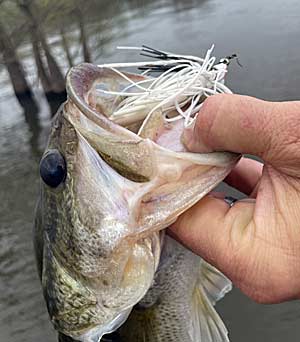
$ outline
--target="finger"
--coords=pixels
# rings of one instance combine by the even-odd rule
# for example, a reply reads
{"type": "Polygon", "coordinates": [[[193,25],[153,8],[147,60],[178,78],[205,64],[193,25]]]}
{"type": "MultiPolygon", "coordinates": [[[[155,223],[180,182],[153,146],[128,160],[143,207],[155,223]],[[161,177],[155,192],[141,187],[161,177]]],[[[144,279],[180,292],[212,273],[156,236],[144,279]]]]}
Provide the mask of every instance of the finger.
{"type": "MultiPolygon", "coordinates": [[[[261,198],[256,201],[261,202],[259,207],[254,199],[241,200],[234,203],[232,207],[220,199],[207,196],[186,212],[169,228],[168,233],[187,247],[216,267],[231,279],[233,283],[247,295],[258,302],[273,303],[295,298],[299,298],[299,260],[298,256],[299,244],[297,225],[292,224],[299,215],[297,201],[298,193],[293,185],[290,189],[292,195],[288,205],[284,205],[287,215],[282,226],[271,226],[276,222],[280,221],[281,212],[274,207],[275,203],[281,207],[287,198],[267,201],[261,198]],[[274,217],[267,217],[268,210],[274,213],[274,217]]],[[[287,184],[281,187],[287,188],[287,184]]]]}
{"type": "Polygon", "coordinates": [[[201,255],[204,259],[213,264],[228,275],[235,277],[232,273],[232,267],[237,263],[233,259],[237,257],[237,253],[242,247],[243,234],[252,221],[254,206],[256,201],[238,201],[231,207],[223,200],[208,195],[180,217],[170,228],[171,235],[197,254],[201,255]]]}
{"type": "MultiPolygon", "coordinates": [[[[223,200],[207,196],[180,217],[169,229],[167,233],[223,272],[238,287],[246,294],[251,297],[257,299],[254,294],[259,292],[256,288],[256,284],[252,282],[252,278],[248,273],[257,271],[257,267],[253,266],[257,263],[257,251],[254,246],[253,239],[255,229],[253,219],[255,200],[241,201],[237,202],[231,207],[223,200]]],[[[263,298],[262,301],[267,301],[269,298],[263,298]]]]}
{"type": "Polygon", "coordinates": [[[285,168],[289,168],[291,164],[294,169],[299,169],[300,161],[298,156],[300,145],[300,102],[285,102],[277,103],[264,101],[247,96],[227,94],[218,94],[210,97],[206,99],[198,115],[193,129],[188,129],[184,134],[183,140],[188,149],[195,152],[222,151],[231,151],[246,154],[250,154],[258,156],[269,163],[285,168]]]}
{"type": "Polygon", "coordinates": [[[237,165],[227,177],[226,176],[225,182],[229,185],[237,189],[245,194],[249,196],[252,193],[261,177],[262,173],[263,165],[262,163],[252,159],[246,158],[242,158],[237,165]]]}

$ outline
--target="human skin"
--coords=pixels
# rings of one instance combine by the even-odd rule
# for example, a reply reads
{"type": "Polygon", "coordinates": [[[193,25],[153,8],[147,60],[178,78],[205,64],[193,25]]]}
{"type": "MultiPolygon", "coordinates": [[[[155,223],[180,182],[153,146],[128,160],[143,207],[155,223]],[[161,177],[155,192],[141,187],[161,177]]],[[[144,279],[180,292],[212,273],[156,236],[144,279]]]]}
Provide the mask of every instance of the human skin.
{"type": "Polygon", "coordinates": [[[253,160],[242,158],[238,165],[226,179],[227,183],[248,195],[247,199],[238,201],[231,207],[221,198],[212,194],[207,196],[180,217],[169,230],[169,234],[222,271],[249,297],[260,303],[275,303],[300,298],[300,101],[288,102],[268,102],[245,96],[238,95],[220,94],[208,98],[204,103],[193,128],[186,130],[183,141],[188,149],[195,152],[228,151],[256,155],[263,160],[264,164],[253,160]]]}

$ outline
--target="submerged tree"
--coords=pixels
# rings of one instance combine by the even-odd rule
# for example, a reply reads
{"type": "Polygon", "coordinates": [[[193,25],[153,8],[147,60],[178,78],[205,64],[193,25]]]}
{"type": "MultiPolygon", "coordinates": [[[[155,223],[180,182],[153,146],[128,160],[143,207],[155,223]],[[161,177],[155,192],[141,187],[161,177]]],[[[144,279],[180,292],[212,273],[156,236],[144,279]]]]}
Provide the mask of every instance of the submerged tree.
{"type": "Polygon", "coordinates": [[[0,21],[0,50],[2,53],[3,62],[7,70],[16,96],[21,106],[26,110],[30,107],[33,111],[37,112],[37,105],[34,99],[32,91],[26,79],[25,73],[23,67],[20,62],[18,56],[17,52],[12,42],[10,37],[3,24],[0,21]]]}
{"type": "Polygon", "coordinates": [[[41,15],[38,8],[33,0],[18,0],[17,3],[19,7],[29,20],[29,28],[33,50],[35,60],[39,77],[46,97],[50,105],[52,114],[53,112],[54,114],[60,104],[66,99],[65,82],[64,77],[51,51],[46,39],[46,36],[41,26],[41,15]]]}
{"type": "Polygon", "coordinates": [[[91,54],[89,49],[88,42],[88,37],[86,33],[84,18],[84,15],[82,9],[81,10],[79,6],[74,10],[76,18],[77,16],[79,26],[80,36],[80,41],[82,46],[83,54],[83,58],[85,62],[92,62],[91,54]]]}
{"type": "MultiPolygon", "coordinates": [[[[7,65],[8,60],[18,61],[25,57],[27,64],[31,62],[36,69],[40,85],[51,107],[51,111],[54,112],[58,104],[65,100],[66,96],[64,76],[58,58],[62,58],[62,66],[71,66],[82,61],[91,62],[93,58],[102,53],[103,46],[111,39],[112,33],[107,27],[108,20],[121,10],[122,6],[108,0],[93,0],[89,1],[79,0],[0,0],[0,21],[7,30],[11,41],[2,38],[8,36],[1,29],[0,42],[0,56],[2,64],[7,65]],[[93,51],[91,50],[89,42],[90,35],[93,35],[93,51]],[[33,47],[29,53],[28,43],[33,47]],[[89,26],[86,17],[93,25],[89,26]],[[17,47],[19,56],[16,54],[17,47]]],[[[29,94],[28,98],[33,98],[29,85],[26,80],[24,71],[20,62],[13,67],[14,73],[10,71],[10,77],[14,76],[12,82],[16,93],[20,93],[19,89],[27,89],[24,93],[29,94]]]]}
{"type": "Polygon", "coordinates": [[[64,27],[61,27],[60,33],[61,35],[62,45],[65,52],[66,58],[68,62],[68,64],[70,68],[74,65],[73,60],[72,53],[71,55],[70,49],[66,35],[64,27]]]}
{"type": "Polygon", "coordinates": [[[19,7],[28,18],[30,22],[30,29],[32,36],[33,40],[37,41],[40,46],[44,51],[47,62],[48,73],[48,77],[54,92],[60,92],[64,90],[64,78],[62,73],[55,59],[52,54],[41,25],[40,26],[41,17],[39,14],[38,8],[33,0],[19,0],[18,3],[19,7]]]}

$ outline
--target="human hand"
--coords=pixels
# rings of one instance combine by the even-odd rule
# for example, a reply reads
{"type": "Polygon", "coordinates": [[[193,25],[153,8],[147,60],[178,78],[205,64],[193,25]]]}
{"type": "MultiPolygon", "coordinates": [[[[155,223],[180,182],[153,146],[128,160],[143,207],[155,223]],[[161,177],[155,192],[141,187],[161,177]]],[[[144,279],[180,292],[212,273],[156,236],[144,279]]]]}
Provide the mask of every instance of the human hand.
{"type": "Polygon", "coordinates": [[[264,161],[264,165],[256,161],[243,158],[225,181],[248,195],[247,199],[238,201],[231,207],[222,199],[209,195],[179,217],[169,230],[169,234],[222,271],[247,295],[258,302],[273,303],[291,299],[300,298],[300,101],[276,103],[268,102],[245,96],[219,94],[208,98],[203,105],[193,129],[185,132],[184,140],[188,149],[195,152],[228,151],[256,155],[264,161]]]}

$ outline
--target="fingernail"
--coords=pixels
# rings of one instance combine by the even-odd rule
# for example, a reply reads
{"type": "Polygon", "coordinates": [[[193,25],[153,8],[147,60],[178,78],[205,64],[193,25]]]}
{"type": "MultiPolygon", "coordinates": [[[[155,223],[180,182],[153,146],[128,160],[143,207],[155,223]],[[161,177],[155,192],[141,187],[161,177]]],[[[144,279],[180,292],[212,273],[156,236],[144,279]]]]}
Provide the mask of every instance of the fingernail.
{"type": "Polygon", "coordinates": [[[182,134],[181,137],[181,141],[183,144],[187,149],[188,150],[192,152],[196,152],[205,153],[211,152],[213,151],[206,146],[205,146],[201,140],[201,138],[197,132],[196,123],[197,120],[195,119],[192,125],[184,129],[182,134]]]}

